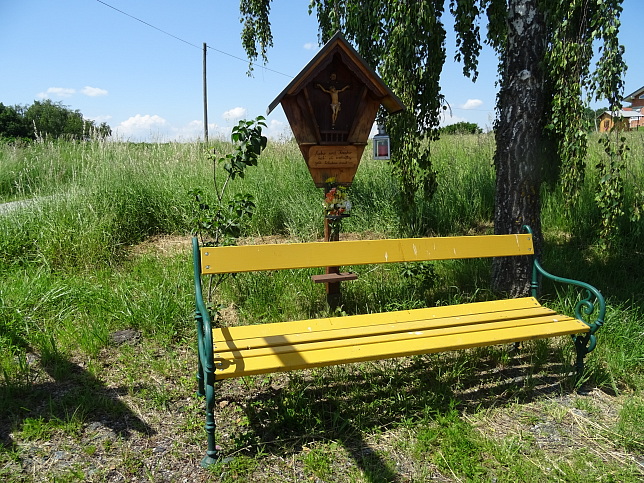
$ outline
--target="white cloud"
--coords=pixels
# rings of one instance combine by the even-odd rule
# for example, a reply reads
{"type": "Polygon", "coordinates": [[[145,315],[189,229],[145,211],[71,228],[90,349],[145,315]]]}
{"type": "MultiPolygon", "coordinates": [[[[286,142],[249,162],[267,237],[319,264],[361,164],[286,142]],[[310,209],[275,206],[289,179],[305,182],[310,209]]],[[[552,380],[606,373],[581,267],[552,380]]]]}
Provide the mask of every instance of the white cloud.
{"type": "MultiPolygon", "coordinates": [[[[149,142],[192,142],[203,139],[203,121],[199,120],[194,120],[180,126],[173,125],[164,118],[157,115],[145,115],[137,114],[120,123],[119,125],[113,128],[113,137],[120,141],[149,142]]],[[[216,139],[229,140],[232,127],[220,126],[213,123],[209,123],[209,139],[216,139]]]]}
{"type": "MultiPolygon", "coordinates": [[[[112,125],[114,139],[121,141],[146,142],[193,142],[197,140],[203,140],[203,120],[194,120],[180,126],[174,125],[162,117],[155,115],[146,115],[136,114],[116,126],[112,125]]],[[[277,141],[290,140],[293,136],[291,130],[286,122],[279,120],[272,120],[267,122],[267,127],[263,129],[263,134],[272,140],[277,141]]],[[[231,125],[219,125],[215,123],[208,123],[208,134],[210,141],[215,139],[230,141],[232,129],[231,125]]],[[[106,121],[110,117],[104,116],[93,120],[106,121]]]]}
{"type": "Polygon", "coordinates": [[[82,90],[81,92],[85,95],[90,97],[105,96],[108,94],[108,91],[104,89],[98,88],[97,87],[85,86],[82,90]]]}
{"type": "Polygon", "coordinates": [[[37,96],[42,99],[55,97],[56,98],[66,98],[70,97],[75,94],[76,90],[72,88],[53,87],[49,87],[45,92],[38,93],[37,96]]]}
{"type": "Polygon", "coordinates": [[[267,123],[267,127],[263,130],[263,134],[272,140],[285,141],[293,138],[293,134],[289,125],[283,121],[277,120],[272,120],[267,123]]]}
{"type": "Polygon", "coordinates": [[[221,116],[228,121],[233,120],[231,121],[236,121],[241,119],[245,117],[247,113],[247,109],[242,107],[236,107],[224,112],[221,116]]]}
{"type": "Polygon", "coordinates": [[[483,105],[483,101],[478,99],[468,99],[465,103],[460,106],[460,108],[465,110],[476,109],[483,105]]]}
{"type": "Polygon", "coordinates": [[[308,42],[303,45],[303,46],[305,50],[314,50],[317,48],[317,44],[310,42],[308,42]]]}
{"type": "Polygon", "coordinates": [[[148,128],[150,127],[164,125],[168,122],[163,118],[157,115],[142,115],[138,114],[122,122],[120,125],[121,126],[132,129],[148,128]]]}
{"type": "MultiPolygon", "coordinates": [[[[68,98],[77,93],[77,90],[73,88],[55,87],[49,87],[46,91],[38,93],[37,97],[42,99],[51,98],[68,98]]],[[[108,95],[108,91],[97,87],[85,86],[80,92],[85,95],[91,97],[104,96],[108,95]]]]}
{"type": "MultiPolygon", "coordinates": [[[[267,126],[262,130],[262,134],[272,140],[286,140],[291,139],[293,135],[289,125],[283,121],[279,120],[266,121],[267,126]]],[[[219,139],[227,141],[231,141],[232,126],[222,126],[209,123],[209,139],[219,139]]],[[[201,121],[195,121],[193,122],[198,123],[200,131],[197,131],[193,138],[194,139],[203,137],[202,127],[203,125],[201,121]]]]}
{"type": "MultiPolygon", "coordinates": [[[[203,140],[204,136],[203,129],[203,120],[194,120],[183,126],[177,128],[173,128],[171,138],[175,141],[194,141],[199,139],[203,140]]],[[[217,126],[214,124],[208,123],[209,138],[217,137],[215,133],[217,126]]]]}
{"type": "Polygon", "coordinates": [[[162,141],[168,137],[168,132],[171,128],[165,119],[157,115],[145,115],[137,114],[122,122],[114,128],[114,135],[120,139],[137,141],[146,140],[157,140],[162,141]]]}

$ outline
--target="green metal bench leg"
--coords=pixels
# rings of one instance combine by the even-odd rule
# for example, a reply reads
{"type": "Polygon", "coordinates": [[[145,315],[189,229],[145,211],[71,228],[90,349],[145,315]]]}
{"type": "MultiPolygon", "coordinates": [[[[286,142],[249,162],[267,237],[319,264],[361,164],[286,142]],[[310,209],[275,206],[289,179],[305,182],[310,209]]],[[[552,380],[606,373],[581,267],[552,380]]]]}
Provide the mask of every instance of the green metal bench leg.
{"type": "Polygon", "coordinates": [[[214,416],[215,398],[214,383],[212,375],[205,375],[208,379],[206,382],[206,422],[205,427],[207,435],[208,447],[206,455],[201,462],[201,466],[205,468],[211,466],[219,461],[219,449],[216,443],[215,437],[216,425],[214,416]]]}
{"type": "Polygon", "coordinates": [[[587,352],[586,349],[586,345],[583,339],[586,339],[583,337],[577,337],[574,339],[577,356],[576,359],[575,369],[576,367],[576,377],[578,381],[582,377],[584,369],[584,359],[587,352]]]}
{"type": "Polygon", "coordinates": [[[575,345],[577,355],[576,360],[576,374],[578,380],[582,377],[584,369],[584,360],[585,356],[595,348],[596,344],[596,338],[594,334],[590,333],[583,336],[574,336],[573,338],[575,345]]]}
{"type": "Polygon", "coordinates": [[[200,397],[205,397],[205,392],[203,378],[201,375],[202,374],[202,370],[201,363],[199,363],[199,370],[196,376],[197,382],[198,380],[198,385],[197,396],[200,397]]]}

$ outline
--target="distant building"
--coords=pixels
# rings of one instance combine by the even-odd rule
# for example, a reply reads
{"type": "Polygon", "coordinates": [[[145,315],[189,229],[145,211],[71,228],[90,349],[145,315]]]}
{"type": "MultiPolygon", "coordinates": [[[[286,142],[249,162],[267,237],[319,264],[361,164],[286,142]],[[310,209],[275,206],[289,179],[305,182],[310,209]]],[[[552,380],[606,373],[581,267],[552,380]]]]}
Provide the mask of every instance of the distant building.
{"type": "Polygon", "coordinates": [[[644,86],[643,86],[625,98],[625,101],[631,103],[630,107],[634,109],[644,107],[644,86]]]}
{"type": "Polygon", "coordinates": [[[643,114],[638,110],[630,110],[625,109],[617,111],[606,111],[598,116],[598,128],[599,132],[606,132],[615,128],[622,130],[628,131],[632,129],[636,129],[640,126],[644,126],[643,114]]]}
{"type": "Polygon", "coordinates": [[[598,129],[601,133],[609,131],[615,127],[621,130],[635,130],[640,127],[644,127],[644,112],[641,111],[644,107],[644,86],[625,97],[625,101],[631,104],[629,107],[625,107],[621,110],[617,111],[606,111],[598,116],[598,129]]]}

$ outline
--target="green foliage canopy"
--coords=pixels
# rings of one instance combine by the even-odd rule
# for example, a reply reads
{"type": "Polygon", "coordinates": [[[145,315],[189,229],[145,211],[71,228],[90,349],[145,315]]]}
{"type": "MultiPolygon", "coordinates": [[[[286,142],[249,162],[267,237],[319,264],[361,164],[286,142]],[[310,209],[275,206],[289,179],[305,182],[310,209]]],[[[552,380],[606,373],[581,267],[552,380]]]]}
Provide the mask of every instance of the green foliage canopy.
{"type": "MultiPolygon", "coordinates": [[[[392,163],[400,180],[403,205],[411,203],[420,191],[427,198],[434,193],[436,180],[429,155],[429,144],[423,141],[436,139],[441,110],[445,105],[438,80],[446,59],[445,30],[442,19],[446,7],[455,18],[456,48],[455,59],[463,64],[463,74],[476,81],[478,57],[482,44],[479,24],[487,21],[487,37],[483,40],[497,52],[499,60],[500,91],[497,108],[501,114],[502,92],[510,87],[511,82],[522,81],[522,72],[513,71],[519,63],[510,64],[509,60],[517,56],[519,32],[514,29],[512,16],[536,14],[526,22],[537,21],[540,48],[534,50],[542,57],[529,60],[533,71],[524,71],[538,83],[535,91],[544,97],[534,119],[540,127],[531,130],[532,144],[544,151],[539,162],[528,160],[531,170],[549,170],[558,173],[563,190],[571,193],[570,199],[573,203],[583,181],[583,169],[587,145],[583,111],[588,98],[607,99],[612,110],[618,108],[623,94],[623,49],[618,40],[622,0],[428,0],[421,2],[410,0],[310,0],[309,13],[315,12],[318,20],[320,41],[325,42],[340,29],[407,107],[406,113],[385,120],[392,139],[392,163]],[[589,68],[598,43],[600,55],[594,69],[589,68]]],[[[241,0],[241,11],[244,16],[243,44],[252,63],[260,53],[266,62],[266,48],[272,45],[268,16],[272,0],[241,0]]],[[[607,163],[615,168],[606,173],[616,182],[609,187],[598,186],[598,199],[613,197],[605,206],[619,206],[619,200],[612,195],[621,181],[621,163],[607,163]]],[[[521,132],[514,136],[498,138],[497,152],[520,151],[505,145],[519,143],[521,132]]],[[[526,113],[504,107],[510,116],[509,123],[520,126],[526,113]]],[[[607,150],[608,156],[623,156],[626,150],[623,146],[607,150]]]]}
{"type": "Polygon", "coordinates": [[[452,124],[440,128],[440,133],[448,135],[469,134],[479,134],[483,132],[481,128],[475,123],[467,122],[460,122],[452,124]]]}
{"type": "MultiPolygon", "coordinates": [[[[549,121],[546,127],[555,144],[556,156],[551,157],[559,164],[558,169],[561,173],[561,187],[573,204],[577,201],[584,179],[587,139],[586,93],[598,100],[605,99],[609,102],[610,110],[620,110],[623,91],[623,77],[626,67],[622,57],[624,49],[618,41],[622,0],[575,0],[563,1],[549,0],[546,4],[549,14],[548,18],[549,48],[546,53],[545,64],[548,68],[546,75],[548,89],[551,95],[549,121]],[[594,52],[593,46],[597,40],[600,44],[600,56],[595,69],[591,72],[590,65],[594,52]]],[[[608,203],[619,202],[610,192],[601,185],[597,187],[600,197],[607,196],[612,199],[608,203]]],[[[625,146],[617,146],[607,151],[625,154],[625,146]]],[[[621,186],[621,173],[619,169],[614,173],[614,180],[621,186]]],[[[604,210],[603,217],[605,222],[614,216],[604,210]]],[[[601,230],[604,237],[611,237],[610,230],[601,230]]],[[[616,219],[607,222],[614,227],[616,219]]],[[[617,144],[624,144],[617,137],[617,144]]]]}
{"type": "Polygon", "coordinates": [[[6,106],[0,103],[0,138],[12,138],[35,139],[39,137],[85,139],[92,136],[105,137],[111,135],[111,128],[105,122],[97,126],[94,121],[85,119],[80,111],[71,109],[61,103],[48,100],[36,101],[28,107],[14,106],[6,106]]]}
{"type": "Polygon", "coordinates": [[[27,138],[30,134],[22,108],[18,107],[5,106],[4,104],[0,103],[0,137],[15,138],[27,138]]]}

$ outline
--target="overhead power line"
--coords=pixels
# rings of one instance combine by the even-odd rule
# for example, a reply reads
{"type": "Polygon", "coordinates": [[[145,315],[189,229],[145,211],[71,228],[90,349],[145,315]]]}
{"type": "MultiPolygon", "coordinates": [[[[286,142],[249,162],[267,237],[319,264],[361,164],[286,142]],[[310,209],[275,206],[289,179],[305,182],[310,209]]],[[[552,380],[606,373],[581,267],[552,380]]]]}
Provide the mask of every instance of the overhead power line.
{"type": "MultiPolygon", "coordinates": [[[[97,2],[102,4],[107,7],[112,9],[119,13],[137,21],[168,36],[197,49],[201,50],[203,48],[195,44],[175,35],[137,17],[115,7],[101,0],[97,0],[97,2]]],[[[207,44],[207,48],[216,52],[246,63],[249,60],[212,47],[207,44]]],[[[289,78],[293,78],[293,76],[266,67],[266,66],[254,63],[250,63],[251,65],[289,78]]]]}
{"type": "Polygon", "coordinates": [[[119,9],[100,0],[96,0],[100,3],[118,12],[139,22],[162,33],[182,42],[186,44],[196,48],[201,49],[199,46],[183,39],[170,33],[147,22],[141,19],[119,9]]]}
{"type": "MultiPolygon", "coordinates": [[[[248,60],[220,50],[213,47],[207,44],[207,48],[214,51],[241,61],[248,64],[248,60]]],[[[261,69],[275,73],[292,79],[294,76],[283,73],[267,67],[263,65],[255,63],[250,64],[261,69]]]]}

